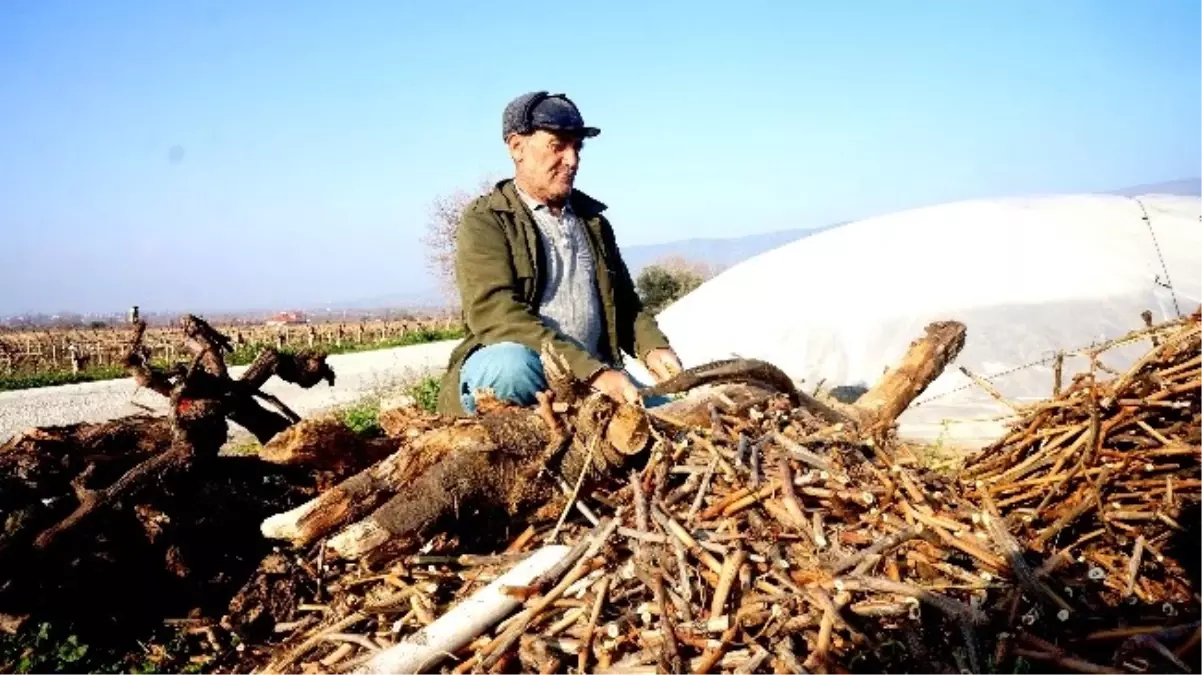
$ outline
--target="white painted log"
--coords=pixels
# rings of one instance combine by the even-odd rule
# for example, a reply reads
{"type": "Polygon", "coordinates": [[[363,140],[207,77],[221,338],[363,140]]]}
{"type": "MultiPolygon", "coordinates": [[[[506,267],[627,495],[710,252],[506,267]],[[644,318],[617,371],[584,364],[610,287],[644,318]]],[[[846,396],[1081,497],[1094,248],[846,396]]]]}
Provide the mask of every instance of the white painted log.
{"type": "Polygon", "coordinates": [[[556,566],[571,551],[571,547],[560,545],[546,546],[534,553],[488,585],[459,604],[444,615],[405,640],[377,654],[355,672],[362,673],[378,673],[403,674],[431,672],[444,658],[467,645],[474,639],[517,609],[522,601],[503,592],[505,586],[521,587],[530,585],[541,575],[556,566]]]}

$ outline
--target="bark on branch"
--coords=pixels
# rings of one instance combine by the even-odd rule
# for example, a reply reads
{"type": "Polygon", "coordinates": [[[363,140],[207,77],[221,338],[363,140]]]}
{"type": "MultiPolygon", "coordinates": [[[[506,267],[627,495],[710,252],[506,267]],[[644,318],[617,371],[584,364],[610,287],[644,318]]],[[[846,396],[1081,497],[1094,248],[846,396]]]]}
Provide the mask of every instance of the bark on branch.
{"type": "Polygon", "coordinates": [[[966,337],[966,328],[964,324],[956,321],[942,321],[929,324],[925,329],[925,336],[913,341],[900,363],[888,371],[877,384],[856,401],[854,407],[861,430],[866,433],[892,424],[927,387],[944,372],[945,368],[958,356],[964,345],[966,337]]]}

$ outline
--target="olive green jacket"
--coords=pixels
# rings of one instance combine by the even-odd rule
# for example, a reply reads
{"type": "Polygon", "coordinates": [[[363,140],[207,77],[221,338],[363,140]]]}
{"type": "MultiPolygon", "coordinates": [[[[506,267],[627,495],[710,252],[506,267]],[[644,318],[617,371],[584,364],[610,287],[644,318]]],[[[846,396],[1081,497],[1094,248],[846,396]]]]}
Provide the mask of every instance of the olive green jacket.
{"type": "Polygon", "coordinates": [[[538,228],[510,178],[498,182],[491,192],[474,200],[464,211],[456,235],[456,272],[467,335],[451,354],[449,366],[440,386],[439,411],[450,416],[466,416],[460,397],[460,371],[465,360],[479,347],[504,342],[518,342],[540,353],[546,340],[565,358],[575,377],[585,381],[606,367],[622,368],[623,351],[641,360],[652,350],[670,345],[651,314],[644,309],[627,268],[622,259],[609,221],[602,215],[605,205],[574,189],[570,206],[584,223],[596,264],[597,284],[604,313],[605,330],[598,351],[606,359],[600,360],[542,323],[536,307],[545,282],[545,266],[538,228]]]}

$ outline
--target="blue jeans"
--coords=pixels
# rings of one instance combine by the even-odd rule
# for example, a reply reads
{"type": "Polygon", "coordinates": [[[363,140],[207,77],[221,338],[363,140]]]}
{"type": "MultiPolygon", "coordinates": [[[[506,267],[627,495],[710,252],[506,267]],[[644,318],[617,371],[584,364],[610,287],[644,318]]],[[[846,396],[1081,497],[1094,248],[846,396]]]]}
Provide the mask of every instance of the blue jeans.
{"type": "MultiPolygon", "coordinates": [[[[537,402],[536,393],[548,389],[540,358],[536,352],[519,343],[505,342],[478,349],[467,359],[461,369],[460,382],[460,396],[464,408],[470,415],[475,413],[475,390],[490,388],[497,398],[525,406],[533,405],[537,402]]],[[[669,401],[667,397],[646,397],[643,404],[649,407],[660,405],[669,401]]],[[[636,386],[642,386],[639,382],[635,381],[636,386]]]]}

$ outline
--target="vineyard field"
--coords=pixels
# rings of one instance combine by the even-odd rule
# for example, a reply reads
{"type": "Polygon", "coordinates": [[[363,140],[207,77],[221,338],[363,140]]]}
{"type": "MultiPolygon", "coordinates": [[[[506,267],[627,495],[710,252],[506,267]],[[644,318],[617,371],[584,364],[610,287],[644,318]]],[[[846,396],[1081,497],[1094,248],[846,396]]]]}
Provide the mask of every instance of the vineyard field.
{"type": "MultiPolygon", "coordinates": [[[[91,328],[0,329],[0,391],[59,385],[126,377],[122,362],[131,334],[131,326],[117,325],[91,328]]],[[[230,366],[248,364],[264,348],[271,347],[284,351],[314,349],[333,354],[389,348],[459,338],[464,334],[459,318],[378,319],[353,322],[328,322],[277,325],[259,324],[216,325],[217,329],[229,337],[235,346],[235,352],[225,358],[230,366]]],[[[162,366],[187,360],[183,331],[177,325],[149,327],[143,344],[151,353],[151,361],[162,366]]]]}

